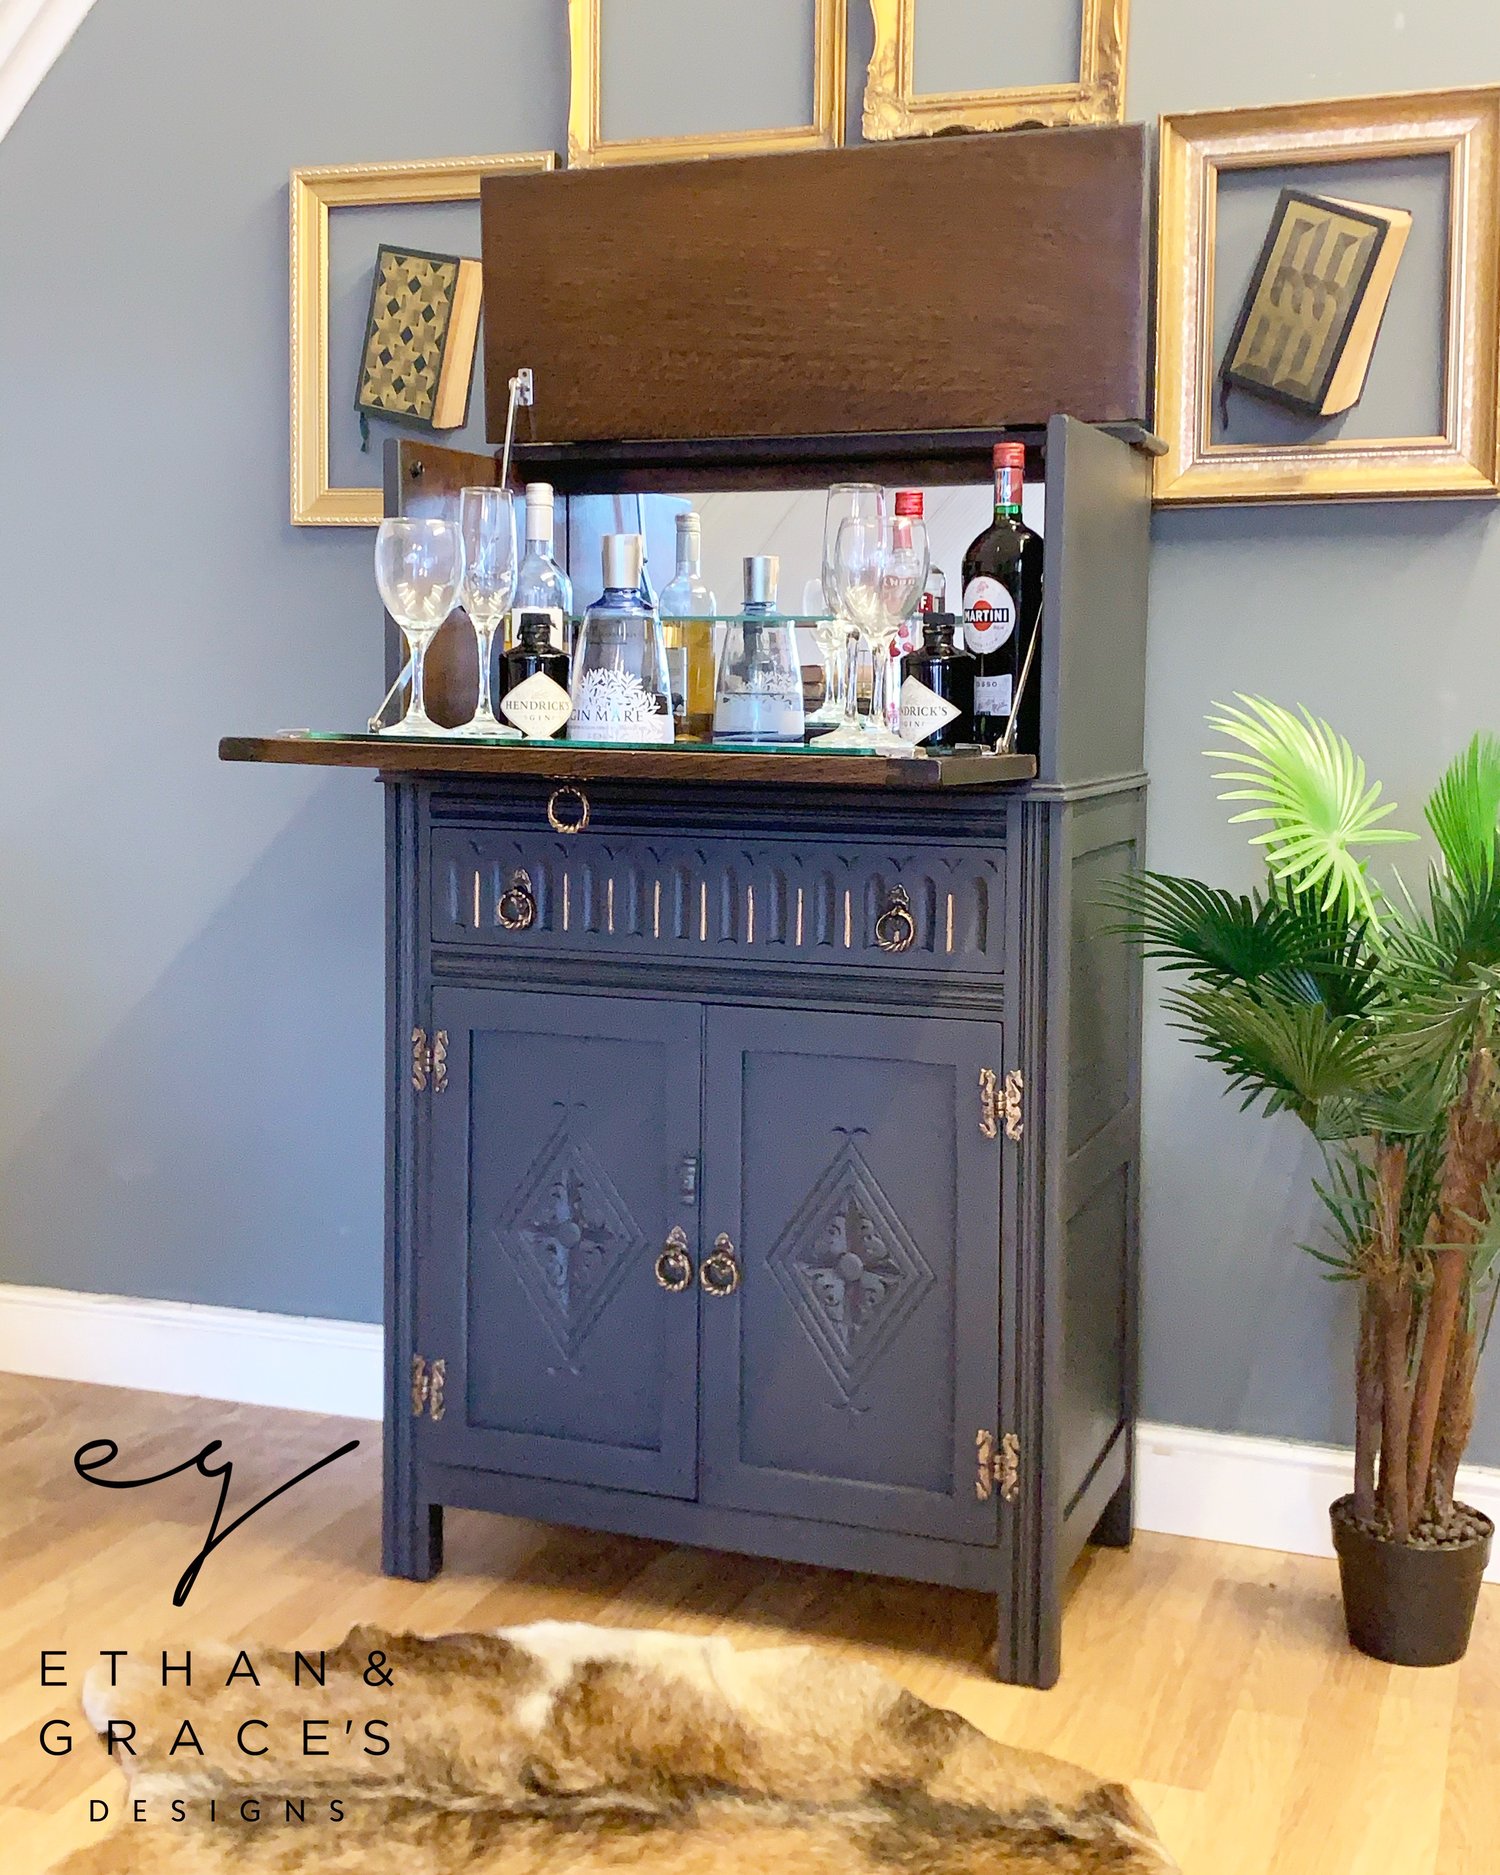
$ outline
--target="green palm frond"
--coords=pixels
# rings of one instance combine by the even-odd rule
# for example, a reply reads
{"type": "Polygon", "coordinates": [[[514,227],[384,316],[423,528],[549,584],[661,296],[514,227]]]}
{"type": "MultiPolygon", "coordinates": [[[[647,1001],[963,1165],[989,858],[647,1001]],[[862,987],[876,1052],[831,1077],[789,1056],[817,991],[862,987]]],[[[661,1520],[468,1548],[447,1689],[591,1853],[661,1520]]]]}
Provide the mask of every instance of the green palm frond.
{"type": "Polygon", "coordinates": [[[1476,890],[1488,882],[1496,870],[1497,827],[1500,823],[1500,739],[1490,732],[1478,732],[1444,773],[1426,804],[1425,815],[1443,853],[1451,878],[1476,890]]]}
{"type": "Polygon", "coordinates": [[[1344,737],[1304,710],[1300,717],[1262,698],[1240,696],[1243,709],[1220,705],[1209,726],[1241,745],[1240,751],[1209,750],[1212,757],[1244,765],[1216,773],[1215,779],[1244,784],[1221,793],[1221,800],[1251,802],[1232,822],[1270,822],[1268,830],[1251,841],[1265,847],[1272,876],[1297,893],[1318,894],[1324,910],[1339,909],[1378,932],[1380,919],[1358,847],[1414,839],[1414,834],[1379,825],[1394,809],[1394,803],[1380,804],[1381,784],[1368,782],[1365,767],[1344,737]]]}
{"type": "Polygon", "coordinates": [[[1382,1066],[1377,1035],[1367,1021],[1336,1016],[1320,1003],[1290,1004],[1263,1001],[1245,987],[1220,985],[1174,991],[1165,999],[1170,1020],[1194,1043],[1200,1056],[1222,1067],[1247,1108],[1263,1103],[1264,1112],[1292,1111],[1320,1138],[1352,1137],[1369,1129],[1361,1104],[1382,1092],[1382,1066]]]}
{"type": "Polygon", "coordinates": [[[1197,973],[1251,982],[1271,972],[1300,964],[1300,950],[1289,946],[1275,905],[1210,887],[1190,878],[1151,872],[1139,872],[1120,876],[1108,901],[1123,917],[1111,930],[1138,943],[1144,955],[1158,961],[1167,971],[1197,973]]]}
{"type": "Polygon", "coordinates": [[[1201,983],[1238,983],[1255,986],[1263,996],[1294,1003],[1322,1002],[1341,1015],[1367,1010],[1379,989],[1363,926],[1279,886],[1267,894],[1237,895],[1186,877],[1143,871],[1120,877],[1102,901],[1121,916],[1110,932],[1127,937],[1167,972],[1188,976],[1201,983]]]}

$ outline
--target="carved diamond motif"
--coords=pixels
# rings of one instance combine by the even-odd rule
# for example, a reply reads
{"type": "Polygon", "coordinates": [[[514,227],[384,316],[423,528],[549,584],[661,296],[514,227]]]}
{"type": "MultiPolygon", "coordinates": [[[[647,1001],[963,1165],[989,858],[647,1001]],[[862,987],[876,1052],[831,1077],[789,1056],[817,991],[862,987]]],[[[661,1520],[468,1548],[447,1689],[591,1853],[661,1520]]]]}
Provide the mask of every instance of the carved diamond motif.
{"type": "Polygon", "coordinates": [[[632,1263],[645,1248],[645,1238],[608,1175],[585,1140],[574,1138],[566,1120],[542,1149],[522,1179],[496,1233],[500,1245],[513,1262],[525,1290],[564,1355],[571,1360],[577,1354],[632,1263]]]}
{"type": "Polygon", "coordinates": [[[846,1399],[854,1394],[936,1279],[922,1252],[885,1197],[853,1141],[845,1140],[832,1164],[814,1186],[770,1252],[767,1263],[846,1399]]]}

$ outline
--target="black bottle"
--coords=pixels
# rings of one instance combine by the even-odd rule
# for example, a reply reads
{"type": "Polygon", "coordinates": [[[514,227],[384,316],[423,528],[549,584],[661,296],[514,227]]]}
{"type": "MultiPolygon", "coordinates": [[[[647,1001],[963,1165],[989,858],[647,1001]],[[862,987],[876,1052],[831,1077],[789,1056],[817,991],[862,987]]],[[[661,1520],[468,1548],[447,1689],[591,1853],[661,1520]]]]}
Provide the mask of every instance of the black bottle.
{"type": "MultiPolygon", "coordinates": [[[[1041,620],[1043,540],[1021,520],[1025,451],[1021,443],[1005,442],[993,446],[995,493],[993,522],[969,546],[961,564],[965,646],[976,656],[975,740],[990,747],[1009,730],[1023,670],[1041,620]]],[[[1017,748],[1030,754],[1038,751],[1040,671],[1032,668],[1021,703],[1017,748]]]]}
{"type": "MultiPolygon", "coordinates": [[[[569,682],[569,659],[565,653],[555,648],[552,636],[553,622],[550,612],[529,610],[519,613],[518,642],[502,659],[498,706],[507,695],[529,679],[539,675],[549,679],[559,687],[566,698],[569,682]]],[[[549,733],[555,737],[561,734],[566,720],[565,715],[549,733]]]]}
{"type": "Polygon", "coordinates": [[[950,750],[975,741],[974,700],[977,659],[955,644],[956,616],[938,610],[922,615],[922,646],[901,659],[901,733],[927,750],[950,750]],[[906,682],[911,677],[959,713],[925,734],[942,708],[925,697],[907,695],[906,682]]]}

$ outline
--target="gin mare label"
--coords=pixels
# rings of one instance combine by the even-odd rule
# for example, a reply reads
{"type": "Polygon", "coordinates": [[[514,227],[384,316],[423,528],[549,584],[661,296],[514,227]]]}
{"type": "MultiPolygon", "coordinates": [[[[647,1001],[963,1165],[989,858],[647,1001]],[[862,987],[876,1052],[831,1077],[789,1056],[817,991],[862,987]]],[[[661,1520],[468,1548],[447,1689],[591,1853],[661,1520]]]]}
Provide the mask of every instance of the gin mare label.
{"type": "Polygon", "coordinates": [[[914,676],[908,675],[900,688],[900,712],[901,734],[906,741],[919,744],[959,716],[961,711],[914,676]]]}
{"type": "Polygon", "coordinates": [[[571,711],[569,692],[542,671],[533,674],[507,693],[501,703],[501,714],[529,738],[544,739],[552,737],[566,721],[571,711]]]}

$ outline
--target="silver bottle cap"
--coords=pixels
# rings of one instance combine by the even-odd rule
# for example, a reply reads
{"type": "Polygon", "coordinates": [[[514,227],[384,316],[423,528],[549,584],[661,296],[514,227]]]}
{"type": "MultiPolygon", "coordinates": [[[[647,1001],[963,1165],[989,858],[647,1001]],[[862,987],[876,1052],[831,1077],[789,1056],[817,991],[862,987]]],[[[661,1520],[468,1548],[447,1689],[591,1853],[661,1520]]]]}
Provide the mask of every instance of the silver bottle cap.
{"type": "Polygon", "coordinates": [[[606,589],[635,589],[639,587],[644,555],[644,543],[641,535],[637,533],[604,534],[602,541],[603,582],[606,589]]]}
{"type": "Polygon", "coordinates": [[[676,517],[676,528],[679,538],[685,535],[701,539],[701,517],[695,510],[679,511],[676,517]]]}
{"type": "Polygon", "coordinates": [[[744,596],[746,604],[761,604],[775,607],[779,575],[779,555],[753,555],[744,558],[744,596]]]}
{"type": "Polygon", "coordinates": [[[551,484],[544,482],[526,483],[525,493],[526,537],[528,541],[545,539],[550,542],[553,525],[554,490],[551,484]]]}

